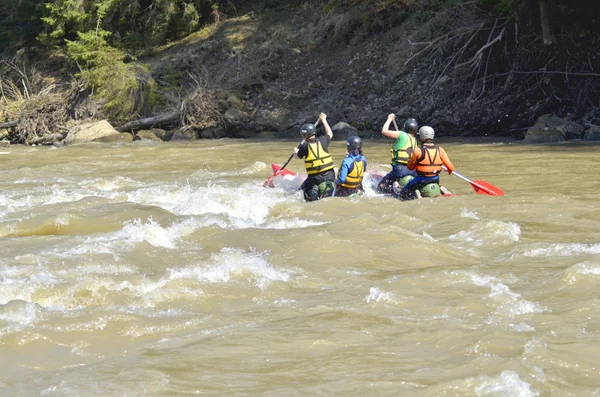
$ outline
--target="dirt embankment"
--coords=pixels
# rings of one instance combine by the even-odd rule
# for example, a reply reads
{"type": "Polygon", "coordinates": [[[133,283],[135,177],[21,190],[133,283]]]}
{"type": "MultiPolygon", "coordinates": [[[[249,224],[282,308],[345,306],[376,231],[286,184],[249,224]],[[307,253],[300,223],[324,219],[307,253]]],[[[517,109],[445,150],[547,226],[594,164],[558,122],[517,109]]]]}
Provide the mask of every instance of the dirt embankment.
{"type": "MultiPolygon", "coordinates": [[[[433,126],[439,135],[512,136],[518,138],[544,114],[551,113],[580,123],[600,125],[600,35],[597,31],[584,33],[556,32],[557,44],[545,47],[535,25],[524,27],[484,12],[471,1],[436,10],[415,9],[391,4],[380,9],[368,6],[345,8],[332,3],[263,1],[226,18],[219,23],[138,61],[147,65],[153,77],[169,98],[160,112],[178,112],[178,116],[163,123],[164,128],[187,128],[197,137],[295,137],[297,125],[317,118],[320,111],[326,112],[333,122],[343,121],[353,125],[362,136],[376,137],[388,113],[393,112],[402,118],[414,116],[420,123],[433,126]]],[[[87,116],[102,117],[101,108],[87,116]]]]}

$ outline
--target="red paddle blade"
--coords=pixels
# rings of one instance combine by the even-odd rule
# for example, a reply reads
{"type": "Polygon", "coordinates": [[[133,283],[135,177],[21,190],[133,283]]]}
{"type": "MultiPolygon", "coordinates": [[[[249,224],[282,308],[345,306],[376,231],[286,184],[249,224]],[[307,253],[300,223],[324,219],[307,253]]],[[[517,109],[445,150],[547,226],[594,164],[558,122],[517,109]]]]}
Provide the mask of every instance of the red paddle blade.
{"type": "Polygon", "coordinates": [[[486,195],[499,196],[504,196],[504,191],[501,189],[485,181],[481,180],[470,181],[474,191],[478,194],[486,195]]]}
{"type": "Polygon", "coordinates": [[[280,165],[275,164],[271,164],[274,173],[263,183],[264,188],[265,187],[274,187],[274,184],[272,179],[278,176],[282,176],[289,175],[293,176],[296,175],[295,173],[286,169],[282,170],[280,165]]]}

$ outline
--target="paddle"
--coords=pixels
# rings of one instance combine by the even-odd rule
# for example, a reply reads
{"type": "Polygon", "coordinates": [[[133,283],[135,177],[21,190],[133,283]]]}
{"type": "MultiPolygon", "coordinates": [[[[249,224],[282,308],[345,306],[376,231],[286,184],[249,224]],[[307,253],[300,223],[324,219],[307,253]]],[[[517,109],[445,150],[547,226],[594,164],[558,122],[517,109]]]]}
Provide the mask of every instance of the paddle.
{"type": "MultiPolygon", "coordinates": [[[[458,173],[453,170],[452,174],[469,183],[470,183],[474,191],[478,194],[488,195],[495,196],[504,196],[504,191],[497,187],[487,182],[482,180],[478,180],[472,181],[458,173]]],[[[443,169],[447,170],[447,168],[442,165],[443,169]]]]}
{"type": "MultiPolygon", "coordinates": [[[[271,179],[281,174],[281,173],[289,163],[292,159],[296,153],[292,153],[290,156],[281,168],[272,175],[263,183],[263,187],[274,187],[273,183],[272,183],[271,179]]],[[[315,128],[316,127],[321,119],[319,119],[313,124],[315,128]]],[[[299,143],[301,144],[304,140],[299,143]]]]}

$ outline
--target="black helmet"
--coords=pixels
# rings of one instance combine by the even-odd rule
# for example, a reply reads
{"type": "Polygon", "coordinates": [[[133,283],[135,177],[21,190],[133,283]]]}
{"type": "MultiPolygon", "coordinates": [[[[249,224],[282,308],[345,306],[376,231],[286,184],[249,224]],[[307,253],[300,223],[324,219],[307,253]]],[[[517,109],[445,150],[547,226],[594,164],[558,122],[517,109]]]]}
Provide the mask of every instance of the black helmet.
{"type": "Polygon", "coordinates": [[[310,138],[310,137],[315,135],[316,133],[316,129],[314,125],[312,124],[305,124],[301,127],[300,132],[301,136],[305,138],[310,138]]]}
{"type": "Polygon", "coordinates": [[[361,149],[362,145],[362,141],[360,137],[356,136],[351,136],[347,138],[346,143],[347,147],[347,151],[350,152],[357,150],[357,149],[361,149]]]}
{"type": "Polygon", "coordinates": [[[415,134],[419,128],[419,126],[417,122],[414,118],[408,118],[404,123],[404,131],[410,133],[415,134]]]}

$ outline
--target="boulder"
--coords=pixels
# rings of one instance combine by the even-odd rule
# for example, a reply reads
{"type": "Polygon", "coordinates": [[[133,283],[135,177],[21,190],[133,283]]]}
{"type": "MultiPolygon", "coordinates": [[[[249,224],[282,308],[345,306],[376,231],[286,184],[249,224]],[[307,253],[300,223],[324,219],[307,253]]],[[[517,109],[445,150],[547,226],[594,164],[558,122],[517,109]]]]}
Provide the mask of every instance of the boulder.
{"type": "Polygon", "coordinates": [[[107,135],[99,138],[94,141],[98,142],[106,143],[125,142],[133,142],[134,139],[132,134],[127,132],[122,132],[124,133],[120,133],[111,135],[107,135]]]}
{"type": "Polygon", "coordinates": [[[121,133],[114,129],[112,125],[105,120],[101,121],[81,124],[70,128],[68,134],[64,140],[66,145],[97,141],[106,136],[115,135],[119,136],[121,133]]]}
{"type": "Polygon", "coordinates": [[[244,122],[246,118],[243,112],[237,108],[235,107],[231,107],[224,113],[224,118],[228,121],[232,123],[239,123],[244,122]]]}
{"type": "Polygon", "coordinates": [[[584,138],[584,140],[589,141],[600,141],[600,126],[598,126],[592,125],[586,132],[584,138]]]}
{"type": "Polygon", "coordinates": [[[550,114],[542,115],[533,127],[529,128],[522,143],[544,143],[561,142],[566,140],[582,138],[583,136],[583,127],[577,123],[566,120],[550,114]]]}
{"type": "Polygon", "coordinates": [[[200,137],[206,139],[219,139],[227,136],[227,135],[223,128],[219,126],[212,126],[202,130],[200,133],[200,137]]]}
{"type": "Polygon", "coordinates": [[[4,147],[5,148],[10,146],[10,142],[8,141],[0,141],[0,147],[4,147]]]}
{"type": "Polygon", "coordinates": [[[144,140],[158,141],[162,141],[162,139],[158,136],[151,130],[141,130],[136,133],[136,137],[139,139],[144,140]]]}
{"type": "Polygon", "coordinates": [[[192,140],[196,140],[197,138],[196,131],[190,126],[184,126],[178,130],[174,133],[170,140],[173,141],[192,140]]]}
{"type": "Polygon", "coordinates": [[[334,136],[341,137],[345,139],[350,136],[358,136],[359,134],[357,129],[349,124],[344,122],[337,122],[332,128],[332,129],[334,136]]]}

